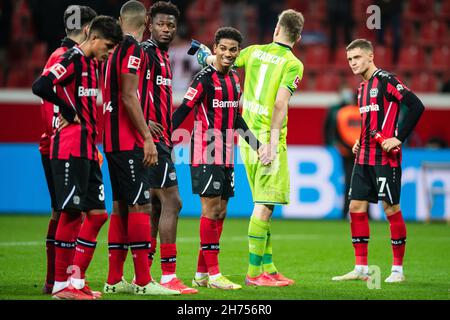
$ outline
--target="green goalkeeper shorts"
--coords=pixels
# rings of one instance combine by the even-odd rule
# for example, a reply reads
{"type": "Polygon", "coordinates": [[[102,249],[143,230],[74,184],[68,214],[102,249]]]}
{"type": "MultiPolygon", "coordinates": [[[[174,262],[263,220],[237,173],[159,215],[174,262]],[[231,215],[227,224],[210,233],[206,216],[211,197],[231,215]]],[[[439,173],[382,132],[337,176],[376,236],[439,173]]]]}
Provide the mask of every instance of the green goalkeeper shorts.
{"type": "Polygon", "coordinates": [[[258,154],[252,148],[240,146],[240,151],[241,157],[245,167],[248,180],[252,193],[254,203],[264,204],[285,205],[289,204],[290,194],[290,188],[289,171],[287,153],[287,146],[279,146],[279,148],[276,159],[268,166],[263,165],[258,159],[258,154]]]}

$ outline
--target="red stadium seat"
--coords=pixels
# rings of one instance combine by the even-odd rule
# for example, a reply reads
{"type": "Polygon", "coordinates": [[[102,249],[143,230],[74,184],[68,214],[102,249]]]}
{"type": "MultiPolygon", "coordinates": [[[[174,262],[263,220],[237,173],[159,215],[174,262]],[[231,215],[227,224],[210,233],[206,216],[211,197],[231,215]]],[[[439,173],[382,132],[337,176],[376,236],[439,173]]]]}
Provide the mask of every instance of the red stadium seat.
{"type": "Polygon", "coordinates": [[[363,80],[363,78],[359,75],[354,75],[351,70],[350,70],[349,74],[346,76],[345,80],[349,88],[350,88],[353,90],[357,90],[363,80]]]}
{"type": "Polygon", "coordinates": [[[393,53],[391,48],[387,47],[379,46],[375,46],[374,51],[375,49],[374,57],[374,61],[376,66],[383,69],[388,70],[388,71],[392,69],[393,53]]]}
{"type": "Polygon", "coordinates": [[[338,47],[335,53],[333,67],[336,69],[340,71],[347,72],[351,71],[349,65],[347,58],[346,50],[345,47],[338,47]]]}
{"type": "Polygon", "coordinates": [[[42,68],[45,64],[47,59],[47,44],[43,42],[39,42],[34,44],[31,55],[30,62],[32,67],[42,69],[42,68]]]}
{"type": "Polygon", "coordinates": [[[450,72],[450,47],[448,46],[444,46],[442,47],[437,47],[433,49],[433,52],[431,58],[431,66],[434,71],[449,72],[450,72]]]}
{"type": "Polygon", "coordinates": [[[376,28],[372,30],[367,28],[367,27],[364,20],[356,27],[355,34],[355,38],[363,38],[369,40],[373,42],[376,40],[377,32],[376,28]]]}
{"type": "Polygon", "coordinates": [[[422,47],[414,45],[408,47],[404,47],[401,49],[398,64],[398,68],[402,71],[411,71],[424,68],[425,58],[424,52],[422,47]]]}
{"type": "Polygon", "coordinates": [[[340,76],[335,72],[328,72],[326,73],[319,73],[316,78],[315,81],[315,90],[318,91],[338,91],[342,84],[342,80],[340,76]]]}
{"type": "Polygon", "coordinates": [[[446,0],[445,0],[441,2],[441,6],[438,11],[438,15],[443,18],[450,19],[450,1],[446,0]]]}
{"type": "Polygon", "coordinates": [[[307,46],[304,53],[303,53],[304,59],[303,63],[308,69],[312,70],[316,70],[318,71],[326,69],[330,59],[328,47],[324,46],[307,46]]]}
{"type": "Polygon", "coordinates": [[[357,1],[353,1],[353,16],[355,20],[356,20],[358,24],[364,24],[365,26],[365,22],[368,16],[366,12],[368,7],[372,4],[373,4],[373,1],[369,0],[361,0],[357,1]]]}
{"type": "Polygon", "coordinates": [[[417,20],[427,21],[433,16],[434,6],[434,0],[411,0],[406,2],[407,3],[407,7],[405,11],[404,16],[406,19],[417,20]]]}
{"type": "Polygon", "coordinates": [[[438,90],[438,82],[435,75],[433,73],[427,72],[423,72],[419,73],[413,74],[410,85],[410,89],[416,92],[437,92],[438,90]]]}
{"type": "Polygon", "coordinates": [[[424,22],[421,27],[419,39],[419,44],[426,46],[434,46],[443,44],[447,39],[447,29],[445,21],[434,20],[430,22],[424,22]]]}
{"type": "Polygon", "coordinates": [[[10,69],[8,75],[6,82],[6,87],[19,87],[17,88],[26,87],[31,87],[35,77],[39,74],[41,70],[35,73],[35,71],[32,67],[30,62],[23,62],[20,67],[20,69],[10,69]]]}

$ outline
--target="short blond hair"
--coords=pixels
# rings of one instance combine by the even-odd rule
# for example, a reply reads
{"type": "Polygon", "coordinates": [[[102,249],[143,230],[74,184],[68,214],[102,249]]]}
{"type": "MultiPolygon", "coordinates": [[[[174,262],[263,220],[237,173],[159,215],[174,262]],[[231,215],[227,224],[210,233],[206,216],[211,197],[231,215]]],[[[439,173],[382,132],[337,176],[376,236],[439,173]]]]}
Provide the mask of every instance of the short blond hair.
{"type": "Polygon", "coordinates": [[[350,51],[350,50],[358,48],[372,52],[374,52],[374,49],[372,44],[369,40],[365,39],[357,39],[353,41],[346,47],[346,51],[350,51]]]}
{"type": "Polygon", "coordinates": [[[304,17],[302,13],[291,9],[289,9],[284,11],[279,15],[278,20],[278,24],[284,28],[286,34],[290,41],[294,42],[298,40],[300,36],[303,29],[304,23],[304,17]]]}

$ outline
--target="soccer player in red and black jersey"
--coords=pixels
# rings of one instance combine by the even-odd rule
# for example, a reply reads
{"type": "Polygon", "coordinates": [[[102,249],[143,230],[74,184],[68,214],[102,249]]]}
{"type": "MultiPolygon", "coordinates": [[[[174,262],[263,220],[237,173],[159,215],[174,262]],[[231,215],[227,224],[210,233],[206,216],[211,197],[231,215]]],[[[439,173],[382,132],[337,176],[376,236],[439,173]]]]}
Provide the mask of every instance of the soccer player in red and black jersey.
{"type": "Polygon", "coordinates": [[[110,222],[108,235],[109,257],[109,269],[108,278],[103,289],[105,293],[133,292],[137,294],[153,295],[158,294],[167,295],[180,294],[176,291],[166,289],[153,280],[149,271],[148,258],[151,245],[150,200],[148,166],[156,164],[158,160],[157,151],[150,130],[144,117],[145,111],[142,107],[141,100],[146,98],[142,93],[142,85],[146,76],[146,58],[140,45],[147,21],[147,14],[145,6],[137,1],[128,1],[121,8],[119,20],[125,36],[123,41],[116,48],[103,68],[102,90],[103,94],[105,127],[104,128],[104,149],[108,163],[113,194],[113,211],[110,222]],[[123,267],[129,246],[132,252],[135,272],[135,281],[133,287],[123,279],[123,267]]]}
{"type": "Polygon", "coordinates": [[[98,298],[101,293],[91,291],[85,282],[84,278],[96,246],[96,238],[100,229],[107,219],[104,201],[104,190],[95,141],[97,134],[97,118],[96,99],[98,90],[97,61],[106,60],[113,49],[122,39],[122,32],[116,19],[100,15],[92,21],[89,27],[88,39],[78,46],[73,47],[56,60],[55,64],[42,74],[33,85],[33,93],[59,107],[60,123],[56,132],[51,138],[50,154],[52,175],[55,187],[56,207],[61,213],[55,236],[55,280],[53,288],[53,297],[59,299],[74,299],[85,300],[98,298]],[[80,230],[82,211],[88,213],[80,230]],[[60,86],[61,90],[54,91],[53,86],[60,86]]]}
{"type": "Polygon", "coordinates": [[[424,106],[417,96],[393,74],[376,67],[374,63],[374,51],[371,42],[364,39],[356,39],[346,47],[348,61],[353,73],[363,76],[363,81],[358,90],[358,105],[362,119],[362,126],[360,138],[353,146],[353,152],[356,156],[349,192],[352,241],[354,246],[356,261],[354,270],[342,276],[333,277],[337,281],[346,280],[369,279],[367,258],[370,233],[367,212],[369,202],[376,203],[381,199],[390,226],[393,255],[393,263],[390,276],[384,281],[390,283],[404,281],[403,268],[403,262],[406,240],[406,228],[400,207],[401,171],[401,145],[410,134],[419,120],[424,110],[424,106]],[[408,112],[400,129],[398,127],[398,120],[400,109],[400,103],[408,107],[408,112]],[[381,136],[381,140],[377,138],[377,134],[381,136]]]}
{"type": "MultiPolygon", "coordinates": [[[[56,105],[45,100],[42,100],[42,104],[41,113],[44,126],[44,132],[41,136],[39,147],[43,167],[51,200],[52,214],[51,218],[49,222],[46,240],[47,268],[47,275],[43,290],[44,294],[51,294],[53,290],[55,262],[55,245],[54,247],[56,229],[60,215],[59,211],[55,211],[56,203],[54,185],[51,171],[50,158],[50,150],[51,138],[58,125],[59,107],[56,105]]],[[[64,23],[66,27],[66,37],[62,40],[61,47],[55,50],[48,59],[43,71],[43,73],[47,72],[50,67],[54,65],[61,55],[74,46],[85,41],[87,37],[89,24],[97,15],[95,11],[89,7],[85,6],[70,5],[64,13],[64,23]],[[80,23],[78,27],[69,25],[68,21],[73,15],[78,13],[80,16],[80,23]]],[[[54,90],[62,90],[62,86],[57,85],[54,90]]]]}
{"type": "Polygon", "coordinates": [[[149,169],[152,204],[151,222],[152,226],[152,246],[149,258],[149,263],[151,267],[156,249],[158,230],[160,239],[160,250],[162,275],[160,283],[167,288],[176,290],[183,294],[196,294],[198,290],[185,286],[176,275],[176,258],[177,254],[176,239],[178,216],[181,209],[181,201],[179,193],[175,167],[171,157],[173,146],[171,141],[173,104],[172,99],[172,70],[170,64],[168,50],[177,30],[177,20],[180,14],[176,6],[170,2],[160,1],[152,5],[149,11],[151,21],[149,28],[152,37],[141,44],[148,60],[146,82],[142,89],[142,96],[147,95],[145,103],[147,102],[146,115],[158,152],[158,165],[149,169]]]}
{"type": "Polygon", "coordinates": [[[193,282],[193,286],[205,286],[227,290],[240,289],[241,286],[232,282],[220,273],[218,262],[219,242],[227,209],[228,199],[234,196],[234,134],[236,129],[256,151],[262,148],[261,144],[251,132],[241,115],[239,107],[241,92],[238,74],[231,68],[240,51],[242,37],[239,31],[230,27],[225,27],[217,30],[215,37],[214,51],[217,57],[214,63],[201,70],[195,77],[186,93],[182,104],[173,115],[173,128],[176,130],[193,108],[195,122],[191,142],[191,174],[193,193],[199,194],[202,208],[200,223],[200,246],[197,272],[193,282]]]}

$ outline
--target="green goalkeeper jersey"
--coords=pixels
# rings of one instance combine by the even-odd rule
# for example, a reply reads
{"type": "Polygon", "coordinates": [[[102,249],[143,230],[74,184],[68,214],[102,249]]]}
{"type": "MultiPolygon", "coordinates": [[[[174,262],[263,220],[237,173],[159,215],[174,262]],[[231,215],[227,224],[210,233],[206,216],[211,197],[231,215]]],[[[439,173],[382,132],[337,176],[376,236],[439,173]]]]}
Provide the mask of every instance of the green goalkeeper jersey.
{"type": "MultiPolygon", "coordinates": [[[[245,67],[245,84],[243,98],[243,117],[250,129],[258,138],[263,143],[268,143],[270,140],[270,134],[272,115],[277,94],[279,88],[283,87],[289,90],[292,94],[296,89],[303,75],[303,65],[301,61],[294,56],[290,47],[279,43],[274,42],[266,45],[253,45],[243,49],[235,62],[235,67],[245,67]]],[[[279,145],[286,146],[287,126],[287,116],[281,129],[279,145]]],[[[244,147],[248,145],[244,142],[239,144],[244,147]]]]}

